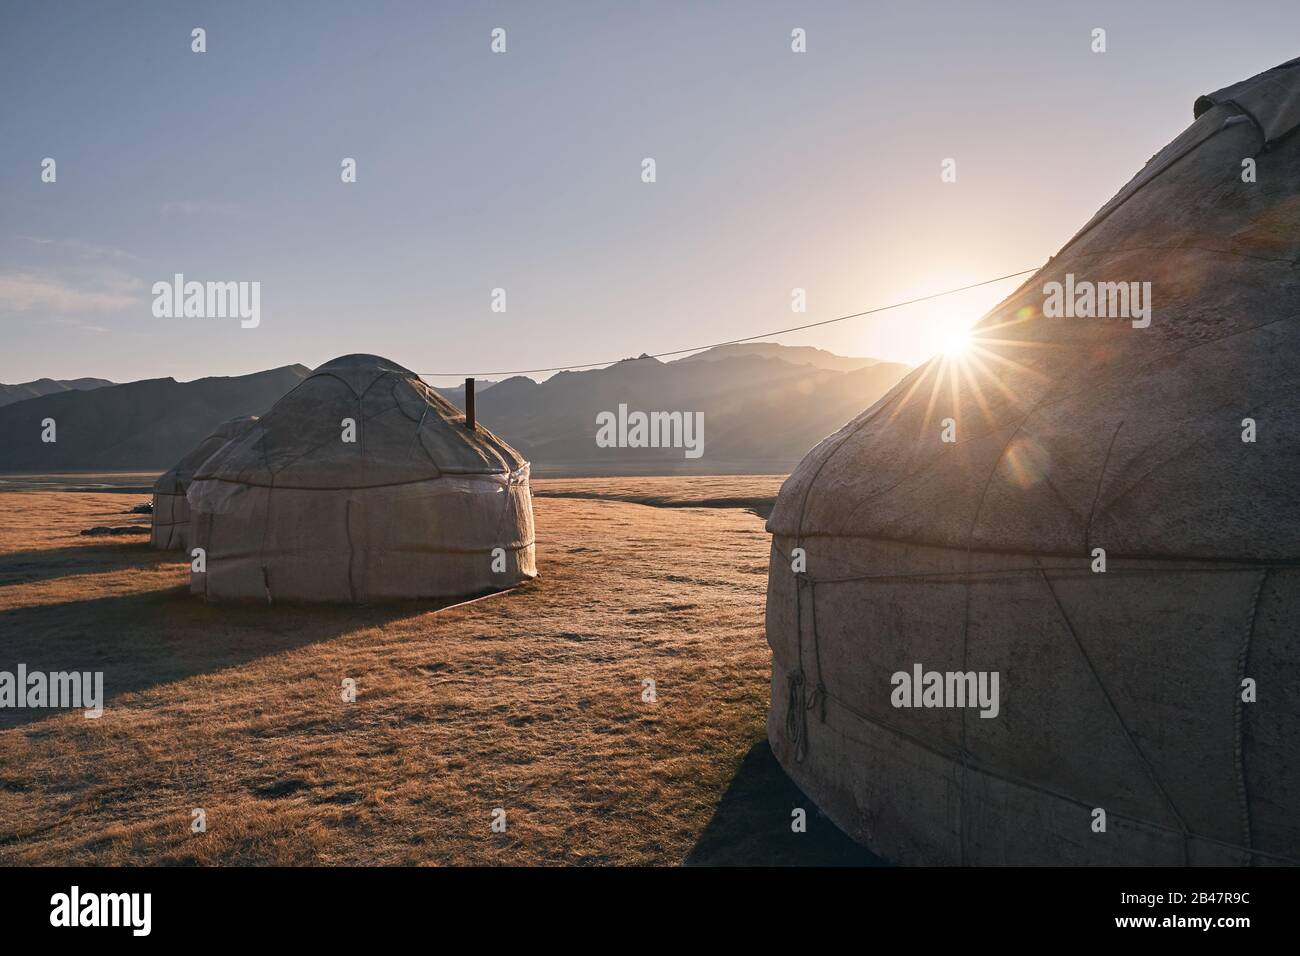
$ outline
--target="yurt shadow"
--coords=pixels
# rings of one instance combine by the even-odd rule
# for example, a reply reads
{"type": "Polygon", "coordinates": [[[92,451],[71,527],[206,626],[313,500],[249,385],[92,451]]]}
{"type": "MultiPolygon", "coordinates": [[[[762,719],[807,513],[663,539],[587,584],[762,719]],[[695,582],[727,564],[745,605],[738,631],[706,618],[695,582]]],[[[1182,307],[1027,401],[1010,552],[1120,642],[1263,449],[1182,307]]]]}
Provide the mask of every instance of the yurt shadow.
{"type": "Polygon", "coordinates": [[[776,760],[766,739],[750,748],[685,863],[692,866],[885,866],[885,861],[853,841],[826,818],[786,774],[776,760]],[[795,809],[805,810],[806,831],[797,833],[792,829],[795,809]]]}
{"type": "MultiPolygon", "coordinates": [[[[0,635],[4,635],[4,654],[0,668],[12,671],[20,661],[28,672],[103,672],[104,707],[109,710],[117,698],[197,676],[247,664],[260,658],[334,640],[345,635],[464,603],[464,599],[429,600],[346,606],[229,604],[218,607],[193,600],[185,586],[0,611],[0,635]]],[[[0,708],[0,729],[26,725],[68,713],[67,709],[41,708],[0,708]]]]}
{"type": "Polygon", "coordinates": [[[134,570],[151,568],[179,561],[175,556],[160,553],[150,548],[147,541],[133,540],[128,543],[110,543],[4,553],[0,555],[0,586],[51,580],[75,575],[101,573],[126,569],[134,570]]]}

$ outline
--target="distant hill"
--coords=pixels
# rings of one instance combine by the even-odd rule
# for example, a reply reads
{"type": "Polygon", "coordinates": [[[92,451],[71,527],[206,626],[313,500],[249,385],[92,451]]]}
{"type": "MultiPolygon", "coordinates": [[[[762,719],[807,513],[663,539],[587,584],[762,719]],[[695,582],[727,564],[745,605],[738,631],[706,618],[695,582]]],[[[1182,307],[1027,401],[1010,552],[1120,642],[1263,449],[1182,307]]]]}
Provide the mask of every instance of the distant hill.
{"type": "MultiPolygon", "coordinates": [[[[435,391],[459,407],[463,408],[464,384],[453,387],[435,387],[435,391]]],[[[475,392],[476,396],[482,395],[487,390],[499,382],[494,380],[477,379],[475,383],[475,392]]]]}
{"type": "Polygon", "coordinates": [[[680,362],[711,361],[746,356],[774,358],[796,365],[811,365],[818,368],[839,371],[853,371],[883,363],[879,359],[841,356],[824,350],[806,346],[786,346],[774,343],[750,342],[719,346],[676,360],[680,362]]]}
{"type": "MultiPolygon", "coordinates": [[[[649,357],[625,360],[605,369],[560,373],[541,383],[522,376],[475,384],[478,419],[527,456],[538,474],[645,474],[782,473],[792,468],[810,448],[875,402],[911,370],[907,366],[865,358],[847,358],[816,349],[757,343],[717,348],[667,364],[649,357]],[[597,414],[617,411],[621,403],[630,411],[704,413],[703,456],[688,460],[682,448],[603,448],[596,446],[597,414]]],[[[106,386],[91,392],[63,391],[0,407],[0,472],[25,471],[164,470],[172,465],[224,419],[265,412],[310,371],[297,365],[234,378],[207,378],[181,384],[169,378],[106,386]],[[40,442],[40,422],[48,417],[56,420],[58,442],[46,445],[40,442]]],[[[458,407],[463,407],[463,387],[437,390],[458,407]]]]}
{"type": "Polygon", "coordinates": [[[93,378],[82,378],[71,380],[57,380],[43,378],[29,382],[11,385],[0,384],[0,407],[27,399],[65,391],[85,391],[115,384],[108,380],[93,378]]]}
{"type": "MultiPolygon", "coordinates": [[[[728,346],[668,364],[651,358],[630,359],[600,370],[559,373],[541,384],[524,377],[508,378],[476,397],[478,419],[527,456],[540,474],[694,473],[779,473],[791,469],[815,444],[875,402],[911,370],[908,366],[871,359],[848,359],[815,349],[792,348],[764,343],[759,355],[728,346]],[[681,449],[649,448],[600,448],[595,444],[598,412],[617,412],[620,402],[630,410],[704,412],[704,454],[698,459],[686,459],[681,449]],[[838,360],[855,365],[846,372],[817,366],[814,361],[829,365],[838,360]]],[[[445,393],[448,400],[459,404],[462,396],[445,393]]]]}
{"type": "Polygon", "coordinates": [[[26,471],[133,470],[163,470],[171,466],[220,422],[238,416],[262,413],[311,371],[304,366],[294,365],[242,376],[205,378],[183,383],[167,378],[104,386],[90,391],[60,391],[12,403],[0,408],[0,472],[26,471]],[[57,442],[41,442],[42,421],[47,418],[55,420],[57,442]]]}

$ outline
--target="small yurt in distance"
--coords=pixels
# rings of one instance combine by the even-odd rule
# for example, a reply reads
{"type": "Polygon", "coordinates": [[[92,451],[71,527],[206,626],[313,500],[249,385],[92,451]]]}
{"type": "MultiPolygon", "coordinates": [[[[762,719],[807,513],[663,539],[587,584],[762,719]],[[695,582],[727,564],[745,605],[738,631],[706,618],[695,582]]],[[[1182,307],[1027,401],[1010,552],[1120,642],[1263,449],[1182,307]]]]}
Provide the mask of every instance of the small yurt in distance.
{"type": "Polygon", "coordinates": [[[189,453],[156,480],[153,488],[151,546],[156,549],[185,549],[190,527],[190,515],[186,494],[194,474],[199,466],[227,443],[238,436],[256,420],[256,416],[241,416],[222,422],[189,453]]]}
{"type": "Polygon", "coordinates": [[[841,828],[886,858],[903,864],[1300,864],[1300,297],[1300,59],[1197,100],[1192,125],[1164,149],[1039,272],[977,325],[967,353],[933,359],[808,455],[783,486],[767,526],[773,536],[766,624],[773,655],[769,740],[789,775],[841,828]],[[1054,317],[1050,299],[1069,287],[1077,293],[1075,315],[1054,317]],[[1147,306],[1124,310],[1113,283],[1135,283],[1147,306]],[[1086,289],[1107,287],[1107,316],[1086,305],[1086,289]]]}
{"type": "Polygon", "coordinates": [[[467,429],[464,416],[413,372],[378,356],[353,354],[323,364],[283,398],[245,434],[204,463],[189,489],[195,545],[203,549],[201,569],[191,569],[191,591],[210,600],[357,602],[474,595],[508,587],[536,576],[528,463],[516,451],[481,425],[467,429]]]}

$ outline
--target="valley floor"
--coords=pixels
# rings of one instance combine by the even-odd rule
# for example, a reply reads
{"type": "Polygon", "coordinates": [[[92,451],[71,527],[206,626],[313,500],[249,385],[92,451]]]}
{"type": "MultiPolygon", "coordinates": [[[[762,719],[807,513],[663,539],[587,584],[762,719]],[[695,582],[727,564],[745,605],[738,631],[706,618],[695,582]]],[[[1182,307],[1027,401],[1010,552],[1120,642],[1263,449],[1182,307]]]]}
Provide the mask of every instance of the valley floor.
{"type": "Polygon", "coordinates": [[[816,812],[776,765],[764,741],[770,659],[762,628],[769,540],[761,520],[780,478],[538,480],[535,502],[540,578],[518,590],[455,606],[290,607],[206,605],[190,597],[180,554],[150,551],[144,537],[81,538],[84,527],[147,524],[148,517],[126,513],[144,498],[127,491],[0,491],[0,670],[103,670],[107,705],[97,721],[76,712],[0,710],[0,864],[502,864],[861,863],[873,861],[816,812]],[[808,834],[790,833],[791,810],[808,808],[808,834]],[[506,833],[491,831],[493,809],[506,810],[506,833]],[[207,833],[190,832],[195,808],[205,811],[207,833]],[[357,681],[356,703],[341,700],[341,682],[357,681]],[[645,680],[655,681],[656,703],[641,700],[645,680]]]}

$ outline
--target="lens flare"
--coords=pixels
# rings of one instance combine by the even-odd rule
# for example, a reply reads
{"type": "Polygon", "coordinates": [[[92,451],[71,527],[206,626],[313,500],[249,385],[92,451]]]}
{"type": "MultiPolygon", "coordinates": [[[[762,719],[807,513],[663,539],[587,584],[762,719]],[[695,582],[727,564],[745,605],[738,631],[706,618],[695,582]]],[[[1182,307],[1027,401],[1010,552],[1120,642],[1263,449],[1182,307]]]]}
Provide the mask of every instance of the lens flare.
{"type": "Polygon", "coordinates": [[[970,332],[965,329],[956,329],[948,332],[944,337],[941,343],[941,348],[944,355],[951,357],[959,356],[967,352],[970,347],[972,339],[970,332]]]}

